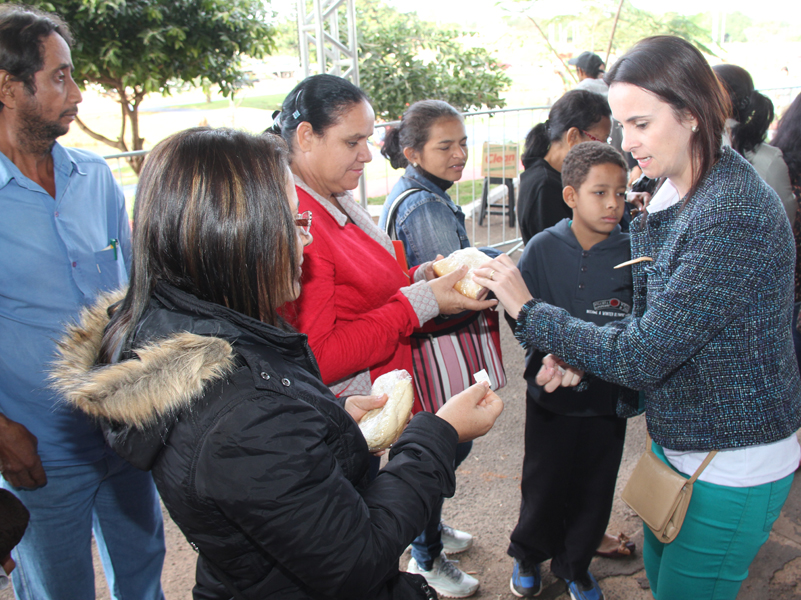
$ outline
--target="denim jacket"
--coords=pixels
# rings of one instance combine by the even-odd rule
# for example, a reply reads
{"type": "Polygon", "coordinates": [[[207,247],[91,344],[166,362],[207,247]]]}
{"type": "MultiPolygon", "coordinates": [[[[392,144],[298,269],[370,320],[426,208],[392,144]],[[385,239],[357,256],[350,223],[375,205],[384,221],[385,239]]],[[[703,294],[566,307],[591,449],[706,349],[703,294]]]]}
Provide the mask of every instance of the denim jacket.
{"type": "Polygon", "coordinates": [[[397,238],[403,242],[406,252],[409,267],[415,266],[435,258],[438,253],[447,256],[454,251],[471,246],[465,227],[465,217],[463,212],[444,191],[423,176],[411,166],[407,166],[405,173],[395,185],[385,201],[379,221],[379,228],[385,229],[390,207],[395,199],[407,190],[420,187],[420,192],[413,192],[404,199],[397,212],[395,223],[397,238]]]}

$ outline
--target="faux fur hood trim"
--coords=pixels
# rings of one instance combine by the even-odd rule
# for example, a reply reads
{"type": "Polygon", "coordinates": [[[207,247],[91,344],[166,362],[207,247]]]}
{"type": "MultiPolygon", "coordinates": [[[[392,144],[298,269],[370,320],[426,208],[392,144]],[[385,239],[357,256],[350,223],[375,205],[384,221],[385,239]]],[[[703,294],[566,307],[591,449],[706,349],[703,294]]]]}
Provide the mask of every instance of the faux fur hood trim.
{"type": "Polygon", "coordinates": [[[57,342],[56,356],[49,373],[50,385],[63,396],[67,403],[91,416],[142,428],[154,422],[158,417],[173,413],[190,405],[197,398],[201,396],[206,385],[229,375],[235,368],[235,355],[231,344],[223,339],[184,332],[176,333],[135,350],[136,358],[109,365],[96,365],[104,330],[109,321],[108,307],[125,297],[126,289],[101,295],[94,306],[83,309],[77,321],[67,326],[65,336],[57,342]]]}

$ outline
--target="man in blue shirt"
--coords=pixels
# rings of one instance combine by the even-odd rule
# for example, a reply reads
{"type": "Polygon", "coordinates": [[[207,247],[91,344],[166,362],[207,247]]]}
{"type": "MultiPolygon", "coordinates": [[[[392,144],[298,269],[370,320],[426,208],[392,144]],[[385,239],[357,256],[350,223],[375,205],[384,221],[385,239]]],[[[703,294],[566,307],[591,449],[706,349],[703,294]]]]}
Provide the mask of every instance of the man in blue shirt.
{"type": "Polygon", "coordinates": [[[70,600],[94,597],[94,573],[90,548],[93,531],[113,598],[163,599],[160,582],[164,548],[161,512],[151,476],[128,465],[107,448],[99,425],[70,409],[47,387],[46,371],[65,323],[76,318],[81,308],[92,303],[97,294],[127,284],[130,261],[130,228],[122,194],[105,162],[94,154],[61,147],[55,140],[66,133],[77,114],[81,94],[72,77],[71,38],[66,25],[55,16],[9,5],[0,8],[0,469],[2,486],[15,492],[31,513],[29,528],[13,555],[18,565],[11,578],[18,598],[70,600]]]}

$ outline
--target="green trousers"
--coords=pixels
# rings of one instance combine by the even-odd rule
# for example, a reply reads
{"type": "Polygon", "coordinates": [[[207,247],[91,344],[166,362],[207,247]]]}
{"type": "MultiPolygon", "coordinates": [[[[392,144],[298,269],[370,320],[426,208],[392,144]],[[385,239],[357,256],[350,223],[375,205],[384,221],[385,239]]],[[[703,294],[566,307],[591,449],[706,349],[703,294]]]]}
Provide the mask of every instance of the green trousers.
{"type": "MultiPolygon", "coordinates": [[[[770,531],[788,496],[793,478],[792,474],[778,481],[752,487],[737,488],[696,481],[685,521],[677,538],[670,545],[659,542],[649,528],[645,526],[643,556],[645,568],[653,596],[657,600],[735,600],[742,583],[748,575],[748,568],[762,545],[767,541],[770,531]]],[[[654,452],[669,465],[660,447],[654,443],[654,452]]]]}

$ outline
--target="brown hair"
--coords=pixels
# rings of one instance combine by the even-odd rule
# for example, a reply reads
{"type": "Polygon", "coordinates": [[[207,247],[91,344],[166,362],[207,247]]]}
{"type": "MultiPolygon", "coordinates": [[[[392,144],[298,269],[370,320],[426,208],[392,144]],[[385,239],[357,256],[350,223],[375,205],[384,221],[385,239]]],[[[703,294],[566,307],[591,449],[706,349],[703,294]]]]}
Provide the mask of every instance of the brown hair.
{"type": "Polygon", "coordinates": [[[687,197],[689,199],[720,157],[722,135],[730,108],[729,99],[711,68],[699,50],[683,39],[672,36],[655,36],[641,40],[613,65],[603,79],[607,84],[626,83],[639,87],[653,94],[671,106],[678,120],[685,120],[688,112],[697,120],[698,130],[691,135],[690,146],[692,170],[692,185],[687,197]]]}
{"type": "Polygon", "coordinates": [[[294,285],[300,273],[296,250],[296,229],[286,196],[288,169],[286,145],[279,137],[271,135],[256,136],[229,129],[194,128],[173,135],[158,144],[148,156],[141,174],[136,196],[130,288],[105,333],[101,353],[101,362],[108,362],[116,350],[125,344],[146,307],[157,281],[164,281],[205,301],[221,305],[273,325],[284,326],[277,308],[294,294],[294,285]]]}
{"type": "Polygon", "coordinates": [[[423,100],[413,103],[404,113],[399,126],[387,128],[384,143],[381,149],[381,154],[390,161],[391,166],[395,169],[404,168],[409,164],[403,152],[404,148],[410,148],[420,153],[429,140],[432,127],[440,120],[452,119],[464,122],[463,117],[459,111],[446,102],[439,100],[423,100]]]}

